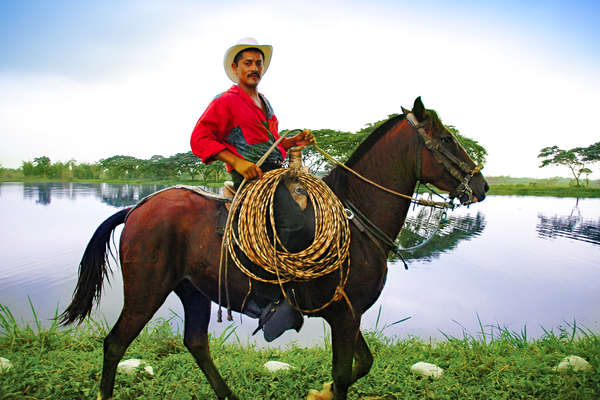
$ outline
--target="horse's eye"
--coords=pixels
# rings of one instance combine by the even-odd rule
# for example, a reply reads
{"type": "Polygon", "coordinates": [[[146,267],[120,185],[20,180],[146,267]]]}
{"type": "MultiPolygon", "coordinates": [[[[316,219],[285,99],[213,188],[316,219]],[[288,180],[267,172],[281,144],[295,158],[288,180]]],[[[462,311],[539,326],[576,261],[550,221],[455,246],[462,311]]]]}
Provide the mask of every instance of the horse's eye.
{"type": "Polygon", "coordinates": [[[440,138],[441,141],[447,144],[452,144],[453,142],[452,137],[450,136],[445,136],[440,138]]]}

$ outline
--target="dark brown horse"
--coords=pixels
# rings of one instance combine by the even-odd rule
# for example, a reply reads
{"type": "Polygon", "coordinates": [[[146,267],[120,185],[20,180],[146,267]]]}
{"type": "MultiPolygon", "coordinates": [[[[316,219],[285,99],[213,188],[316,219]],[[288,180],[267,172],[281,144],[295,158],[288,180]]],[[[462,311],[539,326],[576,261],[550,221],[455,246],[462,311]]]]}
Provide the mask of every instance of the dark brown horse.
{"type": "MultiPolygon", "coordinates": [[[[214,231],[218,205],[215,201],[180,188],[161,192],[130,213],[120,238],[120,257],[124,286],[124,304],[120,317],[104,342],[104,359],[99,399],[108,399],[112,396],[117,365],[127,348],[173,290],[181,299],[185,313],[184,343],[207,378],[219,399],[237,399],[214,365],[209,352],[208,329],[211,305],[218,300],[218,269],[220,257],[221,237],[214,231]]],[[[403,194],[412,195],[417,181],[429,182],[465,202],[483,200],[488,187],[483,177],[451,133],[447,131],[433,111],[425,109],[418,97],[409,118],[405,114],[392,118],[373,132],[347,161],[346,165],[376,183],[403,194]]],[[[361,316],[379,297],[386,280],[388,245],[371,239],[351,224],[350,271],[345,291],[353,310],[343,299],[316,313],[331,325],[333,358],[332,367],[334,400],[346,400],[349,386],[369,372],[373,359],[370,351],[359,329],[361,316]]],[[[410,202],[382,190],[337,167],[324,180],[342,200],[349,200],[374,224],[393,239],[402,227],[410,202]]],[[[89,315],[94,301],[100,297],[103,278],[107,273],[110,236],[115,227],[124,222],[129,208],[113,215],[101,224],[89,242],[80,265],[79,278],[72,302],[62,315],[63,323],[79,322],[89,315]]],[[[295,286],[301,306],[320,305],[329,300],[339,280],[337,276],[327,276],[295,286]]],[[[239,312],[249,288],[249,279],[236,268],[230,268],[228,280],[231,307],[239,312]]],[[[261,286],[254,282],[252,290],[261,290],[261,286]]]]}

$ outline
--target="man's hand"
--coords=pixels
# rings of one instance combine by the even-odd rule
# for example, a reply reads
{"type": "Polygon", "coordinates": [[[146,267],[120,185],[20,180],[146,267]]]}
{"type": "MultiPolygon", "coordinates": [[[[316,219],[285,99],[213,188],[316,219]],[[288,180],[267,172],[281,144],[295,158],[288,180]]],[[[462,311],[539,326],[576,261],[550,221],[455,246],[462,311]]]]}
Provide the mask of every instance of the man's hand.
{"type": "Polygon", "coordinates": [[[262,170],[255,164],[244,159],[236,155],[228,150],[224,150],[217,154],[215,158],[224,162],[230,165],[236,171],[245,178],[249,180],[257,178],[262,178],[263,174],[262,170]]]}
{"type": "Polygon", "coordinates": [[[302,132],[297,135],[296,134],[297,141],[296,146],[304,146],[317,143],[316,142],[316,141],[311,131],[312,130],[303,130],[302,132]]]}
{"type": "Polygon", "coordinates": [[[235,170],[248,180],[251,180],[257,178],[262,178],[263,174],[262,170],[255,164],[246,160],[242,158],[237,157],[232,165],[235,170]]]}
{"type": "Polygon", "coordinates": [[[292,137],[283,140],[283,146],[286,150],[292,147],[297,146],[304,146],[316,143],[316,141],[311,131],[309,130],[303,130],[302,132],[292,137]]]}

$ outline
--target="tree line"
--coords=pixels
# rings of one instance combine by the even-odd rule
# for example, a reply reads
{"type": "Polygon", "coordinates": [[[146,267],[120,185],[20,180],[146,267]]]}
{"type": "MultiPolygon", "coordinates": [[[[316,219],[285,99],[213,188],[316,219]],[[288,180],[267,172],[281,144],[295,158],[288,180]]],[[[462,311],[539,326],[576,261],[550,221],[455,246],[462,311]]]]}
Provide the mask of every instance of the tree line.
{"type": "Polygon", "coordinates": [[[192,152],[180,153],[167,157],[160,155],[155,155],[146,160],[130,156],[117,155],[92,163],[77,163],[74,159],[66,162],[51,162],[50,158],[46,156],[35,157],[33,161],[25,161],[20,168],[24,177],[41,177],[53,179],[110,179],[114,180],[181,179],[186,179],[208,181],[218,181],[223,180],[225,174],[222,162],[216,162],[210,165],[204,165],[192,152]]]}
{"type": "MultiPolygon", "coordinates": [[[[160,155],[155,155],[147,159],[140,159],[135,157],[123,155],[117,155],[100,160],[94,163],[79,163],[75,160],[70,160],[66,162],[52,162],[48,156],[39,156],[30,161],[24,161],[18,171],[25,177],[40,177],[54,179],[100,179],[123,180],[196,180],[204,182],[217,182],[225,180],[229,177],[222,162],[216,161],[208,165],[203,164],[199,158],[190,151],[185,153],[180,153],[167,157],[160,155]]],[[[344,162],[364,139],[388,119],[368,124],[362,129],[357,132],[353,132],[324,129],[312,131],[320,147],[339,161],[344,162]]],[[[455,136],[476,163],[484,164],[487,153],[486,149],[475,140],[465,137],[453,125],[446,126],[455,136]]],[[[308,146],[303,153],[304,164],[309,167],[310,172],[317,175],[324,175],[332,166],[325,158],[312,147],[308,146]]],[[[387,118],[392,118],[398,114],[392,114],[387,118]]]]}
{"type": "Polygon", "coordinates": [[[542,148],[538,156],[541,160],[540,168],[548,166],[564,166],[568,168],[575,180],[577,188],[580,186],[580,180],[582,175],[586,175],[586,184],[589,185],[589,174],[593,173],[589,166],[591,164],[600,161],[600,142],[597,142],[587,147],[576,147],[568,150],[562,149],[555,145],[542,148]]]}

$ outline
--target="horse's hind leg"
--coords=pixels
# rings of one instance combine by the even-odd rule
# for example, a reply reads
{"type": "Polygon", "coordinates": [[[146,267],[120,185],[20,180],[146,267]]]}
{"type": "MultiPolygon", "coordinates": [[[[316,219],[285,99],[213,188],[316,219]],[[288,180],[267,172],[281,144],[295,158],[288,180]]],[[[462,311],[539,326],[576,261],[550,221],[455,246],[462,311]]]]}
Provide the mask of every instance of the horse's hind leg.
{"type": "Polygon", "coordinates": [[[208,335],[208,326],[210,318],[210,312],[211,304],[210,300],[194,287],[189,280],[184,280],[176,287],[175,292],[181,300],[184,307],[185,318],[184,339],[184,343],[207,378],[211,386],[219,399],[237,400],[237,399],[225,382],[216,368],[210,355],[208,335]]]}
{"type": "Polygon", "coordinates": [[[104,355],[102,375],[98,400],[106,400],[112,397],[117,366],[131,342],[135,339],[143,328],[166,299],[168,292],[163,294],[163,296],[145,297],[142,292],[140,297],[136,297],[132,294],[126,293],[125,303],[121,313],[116,323],[104,341],[104,355]]]}

